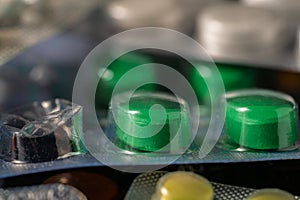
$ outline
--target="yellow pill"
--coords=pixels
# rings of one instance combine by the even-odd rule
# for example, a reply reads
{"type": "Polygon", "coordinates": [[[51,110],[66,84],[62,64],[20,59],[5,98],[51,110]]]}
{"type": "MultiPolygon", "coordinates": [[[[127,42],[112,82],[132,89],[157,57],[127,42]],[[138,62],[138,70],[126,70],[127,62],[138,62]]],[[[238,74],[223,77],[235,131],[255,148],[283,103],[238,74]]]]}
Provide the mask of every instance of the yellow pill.
{"type": "Polygon", "coordinates": [[[282,190],[276,189],[262,189],[255,192],[246,199],[249,200],[295,200],[294,196],[287,192],[282,190]]]}
{"type": "Polygon", "coordinates": [[[213,200],[213,190],[212,186],[208,180],[203,177],[191,172],[186,172],[180,171],[182,172],[175,172],[169,173],[164,176],[160,178],[156,188],[156,193],[152,196],[152,200],[213,200]]]}

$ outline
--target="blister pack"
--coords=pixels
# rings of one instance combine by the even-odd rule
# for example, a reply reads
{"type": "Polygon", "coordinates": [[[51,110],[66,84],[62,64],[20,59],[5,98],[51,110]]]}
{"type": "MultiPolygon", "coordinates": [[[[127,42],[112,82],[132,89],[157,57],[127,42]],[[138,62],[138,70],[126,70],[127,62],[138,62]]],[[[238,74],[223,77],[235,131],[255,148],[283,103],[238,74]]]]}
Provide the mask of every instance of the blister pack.
{"type": "MultiPolygon", "coordinates": [[[[156,199],[153,196],[155,193],[157,185],[161,178],[167,174],[167,172],[156,171],[156,172],[147,173],[139,175],[134,181],[126,195],[125,200],[152,200],[156,199]]],[[[213,190],[213,199],[218,200],[235,200],[252,199],[251,194],[255,194],[256,190],[249,188],[240,187],[228,185],[217,183],[211,183],[213,190]]],[[[172,198],[172,195],[178,194],[177,197],[181,197],[179,192],[184,192],[184,185],[179,184],[179,179],[177,184],[168,184],[167,189],[169,191],[175,192],[175,193],[171,194],[171,193],[165,195],[164,199],[172,198]],[[177,193],[175,191],[177,188],[177,193]]],[[[208,195],[207,189],[204,190],[204,186],[208,183],[199,184],[197,189],[196,185],[191,185],[197,183],[193,180],[190,180],[189,184],[191,184],[190,187],[194,186],[195,191],[202,192],[201,199],[212,199],[212,193],[208,195]]],[[[288,195],[286,199],[290,199],[292,200],[299,199],[299,197],[295,197],[289,198],[288,195]]],[[[200,199],[199,194],[198,196],[190,197],[190,199],[200,199]]],[[[181,173],[179,172],[172,172],[175,173],[181,173]]],[[[267,199],[266,195],[264,199],[267,199]]],[[[272,195],[271,197],[268,199],[272,199],[272,195]]],[[[193,196],[193,193],[190,195],[193,196]]]]}
{"type": "Polygon", "coordinates": [[[227,93],[227,113],[223,133],[212,132],[206,135],[210,119],[209,111],[201,112],[202,108],[199,109],[201,116],[193,116],[185,101],[168,94],[141,91],[132,96],[129,104],[126,103],[126,93],[114,96],[108,116],[99,114],[99,123],[105,129],[102,134],[96,130],[90,130],[82,131],[81,107],[63,100],[46,101],[41,103],[35,103],[31,106],[17,109],[8,114],[2,116],[2,134],[1,140],[3,144],[1,154],[2,159],[0,169],[2,177],[6,177],[37,172],[61,169],[100,166],[107,165],[111,167],[127,171],[133,171],[144,166],[151,166],[155,169],[170,164],[234,163],[260,161],[300,159],[300,152],[298,145],[298,127],[297,123],[298,115],[297,105],[290,96],[272,91],[266,90],[241,90],[227,93]],[[263,109],[269,115],[261,115],[263,109]],[[205,141],[211,142],[205,145],[205,141]]]}

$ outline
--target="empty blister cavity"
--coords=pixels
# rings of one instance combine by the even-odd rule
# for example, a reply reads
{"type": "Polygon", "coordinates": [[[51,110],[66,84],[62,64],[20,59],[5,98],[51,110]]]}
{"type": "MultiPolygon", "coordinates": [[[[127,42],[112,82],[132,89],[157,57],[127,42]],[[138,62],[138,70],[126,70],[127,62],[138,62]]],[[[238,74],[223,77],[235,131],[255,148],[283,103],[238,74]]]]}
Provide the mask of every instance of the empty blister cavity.
{"type": "Polygon", "coordinates": [[[192,139],[189,109],[185,101],[172,95],[160,93],[143,92],[139,92],[130,96],[129,92],[114,96],[111,103],[107,133],[106,133],[115,144],[122,149],[132,152],[151,152],[177,154],[184,153],[191,143],[192,139]],[[131,101],[126,102],[127,98],[131,101]]]}
{"type": "Polygon", "coordinates": [[[224,134],[222,141],[224,145],[233,149],[238,150],[291,150],[296,148],[295,144],[298,138],[298,107],[293,98],[286,94],[273,91],[258,89],[253,89],[251,90],[246,90],[234,91],[226,94],[227,105],[226,108],[226,118],[224,134]]]}
{"type": "Polygon", "coordinates": [[[18,108],[6,114],[1,115],[0,134],[1,134],[0,141],[0,154],[1,158],[7,161],[18,162],[38,162],[49,161],[85,152],[85,149],[81,141],[82,127],[82,107],[65,100],[59,99],[54,99],[54,100],[39,102],[35,102],[31,105],[18,108]]]}
{"type": "Polygon", "coordinates": [[[210,54],[216,57],[226,59],[264,59],[268,57],[273,57],[276,55],[280,55],[285,48],[287,42],[285,25],[281,18],[275,14],[262,9],[243,6],[238,4],[230,3],[219,4],[210,6],[205,9],[199,14],[197,22],[197,35],[196,37],[198,40],[210,54]]]}

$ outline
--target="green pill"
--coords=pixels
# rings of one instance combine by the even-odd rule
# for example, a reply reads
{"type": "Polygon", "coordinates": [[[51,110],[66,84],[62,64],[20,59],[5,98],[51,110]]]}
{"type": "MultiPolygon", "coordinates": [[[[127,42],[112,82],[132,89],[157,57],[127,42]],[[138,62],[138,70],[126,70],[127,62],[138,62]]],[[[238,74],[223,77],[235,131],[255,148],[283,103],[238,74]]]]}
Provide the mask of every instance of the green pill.
{"type": "Polygon", "coordinates": [[[259,150],[280,150],[292,146],[296,141],[298,137],[298,130],[297,117],[298,107],[294,100],[291,96],[278,92],[259,89],[251,90],[241,90],[226,94],[227,103],[226,110],[226,114],[225,133],[229,139],[243,147],[259,150]]]}
{"type": "MultiPolygon", "coordinates": [[[[112,93],[117,83],[121,78],[121,77],[127,73],[131,72],[129,71],[144,64],[152,63],[151,58],[145,55],[138,53],[130,53],[123,55],[115,60],[105,69],[101,68],[98,72],[98,75],[100,78],[97,88],[96,95],[96,102],[97,106],[102,107],[108,107],[109,102],[111,99],[112,93]]],[[[145,68],[141,71],[132,71],[129,77],[133,78],[123,80],[121,84],[118,85],[120,91],[124,92],[128,90],[137,85],[142,85],[146,82],[155,82],[156,76],[154,69],[149,68],[145,68]]],[[[148,90],[152,91],[156,88],[154,84],[150,84],[140,87],[141,90],[148,90]]]]}
{"type": "Polygon", "coordinates": [[[190,143],[191,139],[191,135],[189,115],[189,111],[185,101],[168,94],[144,92],[139,92],[131,97],[129,103],[123,102],[124,100],[128,98],[118,94],[112,101],[111,112],[115,111],[115,121],[114,119],[116,138],[122,143],[121,147],[131,151],[135,150],[149,152],[157,151],[177,154],[185,151],[190,143]]]}
{"type": "MultiPolygon", "coordinates": [[[[221,76],[226,91],[230,91],[240,89],[249,88],[254,86],[254,75],[253,71],[249,69],[244,67],[234,66],[223,64],[216,64],[218,70],[221,76]]],[[[213,79],[217,79],[216,74],[214,74],[212,70],[210,70],[212,63],[204,62],[197,65],[191,68],[190,75],[190,80],[191,84],[195,91],[198,98],[201,102],[206,102],[210,100],[210,95],[207,86],[203,77],[213,79]]]]}

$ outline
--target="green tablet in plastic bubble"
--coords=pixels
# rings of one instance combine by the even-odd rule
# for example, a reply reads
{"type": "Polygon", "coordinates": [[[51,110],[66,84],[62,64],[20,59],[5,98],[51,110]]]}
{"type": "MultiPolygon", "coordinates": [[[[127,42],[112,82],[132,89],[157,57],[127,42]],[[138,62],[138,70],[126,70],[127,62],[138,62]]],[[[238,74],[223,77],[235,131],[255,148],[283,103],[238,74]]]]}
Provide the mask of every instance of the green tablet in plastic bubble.
{"type": "Polygon", "coordinates": [[[258,150],[281,150],[293,146],[298,138],[298,126],[297,119],[298,107],[293,98],[289,95],[278,92],[268,90],[256,89],[246,90],[234,91],[226,94],[227,103],[226,112],[225,135],[231,140],[242,147],[258,150]]]}
{"type": "MultiPolygon", "coordinates": [[[[145,64],[152,63],[151,58],[147,56],[140,53],[130,53],[123,55],[112,62],[106,69],[100,68],[98,72],[100,79],[97,87],[96,100],[96,104],[99,106],[105,106],[107,107],[111,98],[114,88],[123,75],[127,74],[131,70],[135,68],[145,64]]],[[[127,79],[117,86],[119,90],[124,92],[138,85],[142,85],[146,82],[155,82],[156,78],[154,69],[146,68],[142,71],[136,71],[129,75],[133,78],[127,79]]],[[[149,84],[141,87],[140,89],[149,90],[155,90],[156,86],[153,84],[149,84]]]]}
{"type": "Polygon", "coordinates": [[[145,92],[138,92],[130,96],[130,93],[123,93],[113,97],[110,108],[109,123],[109,127],[114,127],[108,129],[109,134],[115,134],[113,141],[114,143],[123,149],[133,152],[155,152],[175,154],[182,153],[186,151],[190,144],[192,139],[190,125],[189,110],[186,102],[182,99],[176,97],[170,94],[145,92]]]}

